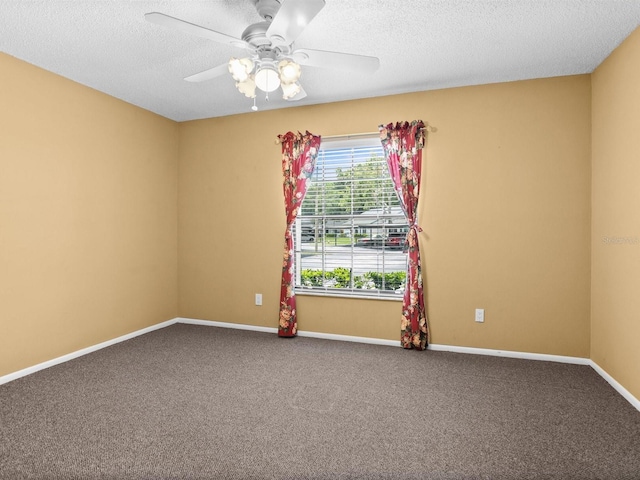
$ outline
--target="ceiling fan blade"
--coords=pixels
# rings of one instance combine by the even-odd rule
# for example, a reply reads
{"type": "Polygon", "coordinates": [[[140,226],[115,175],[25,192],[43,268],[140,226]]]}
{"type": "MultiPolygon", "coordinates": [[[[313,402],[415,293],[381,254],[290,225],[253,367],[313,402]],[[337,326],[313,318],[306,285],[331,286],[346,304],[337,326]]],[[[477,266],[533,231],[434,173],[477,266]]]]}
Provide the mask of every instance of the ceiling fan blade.
{"type": "Polygon", "coordinates": [[[271,41],[273,45],[289,45],[295,41],[307,25],[325,5],[325,0],[284,0],[282,5],[273,19],[266,33],[267,38],[271,41]]]}
{"type": "Polygon", "coordinates": [[[326,51],[306,49],[298,49],[293,52],[292,56],[295,61],[301,65],[305,65],[315,67],[354,71],[368,73],[372,73],[379,68],[380,62],[377,57],[326,51]]]}
{"type": "Polygon", "coordinates": [[[190,76],[183,79],[190,82],[200,82],[212,79],[221,76],[225,74],[229,74],[228,66],[227,62],[218,66],[190,76]]]}
{"type": "Polygon", "coordinates": [[[244,41],[222,33],[182,20],[157,12],[145,13],[145,19],[150,22],[159,25],[171,28],[185,33],[197,36],[233,46],[248,49],[253,49],[251,45],[244,41]]]}
{"type": "Polygon", "coordinates": [[[306,97],[308,95],[307,94],[303,88],[303,87],[300,86],[300,91],[295,95],[294,96],[287,99],[289,101],[295,101],[300,100],[306,97]]]}

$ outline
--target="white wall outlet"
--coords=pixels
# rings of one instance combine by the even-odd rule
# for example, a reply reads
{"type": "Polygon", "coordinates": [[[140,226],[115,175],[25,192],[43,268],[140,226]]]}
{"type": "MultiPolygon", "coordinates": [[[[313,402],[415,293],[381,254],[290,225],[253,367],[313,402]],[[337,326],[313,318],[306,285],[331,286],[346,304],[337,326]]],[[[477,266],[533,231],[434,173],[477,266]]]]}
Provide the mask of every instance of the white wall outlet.
{"type": "Polygon", "coordinates": [[[255,305],[257,306],[261,306],[262,304],[262,294],[260,293],[256,293],[255,296],[255,305]]]}
{"type": "Polygon", "coordinates": [[[475,321],[481,323],[485,322],[484,321],[484,316],[485,312],[484,309],[475,309],[475,321]]]}

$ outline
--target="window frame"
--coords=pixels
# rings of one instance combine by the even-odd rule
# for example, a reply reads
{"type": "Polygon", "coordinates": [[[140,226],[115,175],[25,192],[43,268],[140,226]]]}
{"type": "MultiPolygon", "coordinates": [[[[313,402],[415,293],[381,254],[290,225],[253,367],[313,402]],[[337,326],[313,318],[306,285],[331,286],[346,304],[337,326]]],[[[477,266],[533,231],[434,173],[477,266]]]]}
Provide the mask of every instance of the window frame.
{"type": "MultiPolygon", "coordinates": [[[[384,286],[385,274],[401,271],[406,272],[407,268],[408,256],[406,248],[406,237],[409,227],[403,211],[399,204],[400,198],[397,206],[389,207],[388,213],[366,214],[337,214],[303,215],[302,210],[303,203],[310,197],[306,196],[301,205],[299,213],[294,224],[294,289],[296,294],[315,296],[381,300],[402,301],[404,294],[404,289],[388,290],[381,288],[355,288],[354,283],[354,260],[358,255],[354,256],[354,251],[357,246],[355,228],[366,229],[361,225],[356,226],[355,220],[369,219],[381,222],[377,225],[368,227],[371,232],[375,228],[379,228],[382,240],[380,251],[382,260],[382,282],[384,286]],[[303,246],[302,238],[304,228],[302,224],[303,219],[319,219],[322,223],[323,240],[327,232],[326,219],[349,221],[351,243],[350,248],[350,287],[314,286],[304,286],[301,279],[303,246]],[[402,269],[389,272],[385,270],[385,251],[388,257],[391,252],[397,253],[397,249],[392,249],[387,243],[389,233],[402,234],[399,243],[403,259],[402,269]],[[400,223],[394,223],[393,219],[403,218],[400,223]]],[[[355,149],[363,147],[379,149],[380,156],[383,160],[390,188],[397,197],[391,176],[386,165],[386,160],[377,134],[350,136],[332,139],[322,139],[316,165],[316,170],[323,157],[323,152],[328,150],[355,149]]],[[[322,263],[322,272],[331,271],[325,263],[326,253],[326,241],[322,241],[322,263]]],[[[314,181],[310,179],[307,186],[307,194],[314,181]]],[[[314,238],[315,246],[318,239],[314,238]]],[[[337,232],[335,238],[337,246],[337,232]]]]}

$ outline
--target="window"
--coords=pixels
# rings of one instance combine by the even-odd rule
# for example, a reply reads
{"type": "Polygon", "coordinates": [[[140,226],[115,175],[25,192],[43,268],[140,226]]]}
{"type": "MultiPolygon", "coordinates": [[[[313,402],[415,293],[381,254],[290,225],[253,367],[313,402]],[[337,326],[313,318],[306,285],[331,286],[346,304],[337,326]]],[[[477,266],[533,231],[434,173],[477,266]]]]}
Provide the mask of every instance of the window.
{"type": "Polygon", "coordinates": [[[407,262],[405,243],[408,225],[390,176],[382,148],[376,135],[367,138],[327,141],[323,140],[314,171],[307,188],[307,192],[294,226],[296,282],[296,293],[313,293],[329,295],[386,298],[401,298],[404,290],[407,262]]]}

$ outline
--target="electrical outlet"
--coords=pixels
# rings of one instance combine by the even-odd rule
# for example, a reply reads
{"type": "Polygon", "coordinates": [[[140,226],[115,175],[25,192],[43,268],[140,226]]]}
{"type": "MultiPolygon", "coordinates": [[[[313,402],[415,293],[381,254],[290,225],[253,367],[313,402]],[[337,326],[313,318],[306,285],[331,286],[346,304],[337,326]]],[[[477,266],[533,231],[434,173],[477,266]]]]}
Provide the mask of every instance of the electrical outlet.
{"type": "Polygon", "coordinates": [[[481,323],[485,322],[484,321],[484,313],[485,313],[484,309],[476,309],[475,312],[475,321],[481,323]]]}
{"type": "Polygon", "coordinates": [[[256,293],[255,296],[255,305],[257,306],[261,306],[262,304],[262,294],[260,293],[256,293]]]}

